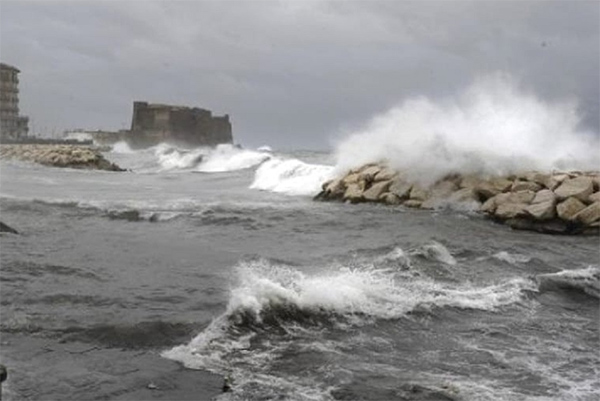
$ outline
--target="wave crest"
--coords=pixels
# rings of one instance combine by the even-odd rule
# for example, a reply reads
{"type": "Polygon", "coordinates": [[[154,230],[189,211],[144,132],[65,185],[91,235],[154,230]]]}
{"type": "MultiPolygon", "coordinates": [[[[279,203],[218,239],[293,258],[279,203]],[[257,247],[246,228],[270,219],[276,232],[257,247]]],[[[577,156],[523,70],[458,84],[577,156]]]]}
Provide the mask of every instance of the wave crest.
{"type": "Polygon", "coordinates": [[[333,171],[333,167],[324,165],[309,164],[296,159],[284,159],[274,158],[260,165],[256,172],[254,181],[249,188],[254,189],[265,190],[292,195],[315,195],[320,189],[321,184],[332,176],[333,171]]]}

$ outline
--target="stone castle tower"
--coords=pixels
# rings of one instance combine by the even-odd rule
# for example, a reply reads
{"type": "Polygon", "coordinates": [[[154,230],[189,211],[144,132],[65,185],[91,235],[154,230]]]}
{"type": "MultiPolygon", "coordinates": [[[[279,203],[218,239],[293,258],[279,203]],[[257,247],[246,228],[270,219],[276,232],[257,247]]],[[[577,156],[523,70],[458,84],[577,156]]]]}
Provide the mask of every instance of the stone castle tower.
{"type": "Polygon", "coordinates": [[[131,131],[127,137],[129,142],[135,146],[146,146],[164,142],[177,143],[194,146],[212,146],[223,143],[233,143],[232,128],[228,115],[220,116],[213,116],[211,111],[195,107],[177,106],[136,101],[134,104],[131,131]]]}

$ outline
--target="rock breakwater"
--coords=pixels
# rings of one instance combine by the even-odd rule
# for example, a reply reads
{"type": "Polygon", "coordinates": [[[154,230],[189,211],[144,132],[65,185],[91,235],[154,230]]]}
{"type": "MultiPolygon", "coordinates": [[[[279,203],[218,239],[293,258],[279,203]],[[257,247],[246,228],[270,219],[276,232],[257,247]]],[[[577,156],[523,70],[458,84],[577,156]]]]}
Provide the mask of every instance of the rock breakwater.
{"type": "Polygon", "coordinates": [[[479,211],[494,220],[507,224],[516,229],[534,230],[539,232],[572,234],[577,233],[596,234],[600,233],[600,172],[581,172],[577,171],[544,173],[532,171],[508,176],[483,177],[472,175],[449,175],[427,187],[411,181],[401,172],[391,169],[384,164],[368,164],[359,168],[351,170],[339,177],[324,183],[321,191],[314,199],[328,201],[342,201],[351,203],[372,202],[422,209],[435,209],[448,207],[461,210],[479,211]]]}
{"type": "Polygon", "coordinates": [[[112,171],[124,171],[123,169],[107,160],[98,150],[88,146],[73,145],[41,144],[23,144],[19,145],[0,145],[0,159],[14,159],[24,161],[37,163],[48,166],[57,167],[83,169],[92,169],[112,171]]]}

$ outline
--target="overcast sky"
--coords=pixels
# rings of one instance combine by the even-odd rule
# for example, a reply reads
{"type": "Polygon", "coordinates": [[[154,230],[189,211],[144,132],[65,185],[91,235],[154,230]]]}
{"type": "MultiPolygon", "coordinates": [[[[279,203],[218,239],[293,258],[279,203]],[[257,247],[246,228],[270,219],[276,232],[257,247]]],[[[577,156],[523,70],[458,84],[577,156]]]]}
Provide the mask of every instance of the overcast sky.
{"type": "Polygon", "coordinates": [[[327,149],[342,132],[365,123],[373,114],[382,113],[410,96],[423,95],[435,98],[460,92],[479,75],[502,70],[515,76],[526,88],[547,101],[578,98],[583,119],[582,130],[599,131],[600,1],[535,2],[531,1],[415,1],[211,1],[74,1],[66,2],[0,1],[0,59],[21,69],[21,110],[31,118],[30,130],[49,133],[75,128],[116,130],[130,127],[133,100],[203,107],[217,114],[230,114],[236,141],[247,146],[271,145],[277,148],[327,149]]]}

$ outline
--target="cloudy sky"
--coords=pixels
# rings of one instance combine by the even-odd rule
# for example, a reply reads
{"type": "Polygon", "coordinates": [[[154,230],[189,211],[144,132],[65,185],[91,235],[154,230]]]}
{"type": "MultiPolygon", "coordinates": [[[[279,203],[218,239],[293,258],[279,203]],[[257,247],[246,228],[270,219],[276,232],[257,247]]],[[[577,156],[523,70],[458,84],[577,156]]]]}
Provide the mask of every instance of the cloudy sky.
{"type": "Polygon", "coordinates": [[[230,114],[236,141],[247,146],[271,145],[277,148],[328,149],[342,134],[410,97],[422,95],[433,99],[458,93],[480,75],[500,71],[514,75],[524,89],[549,102],[571,99],[579,100],[583,131],[599,132],[600,1],[475,1],[192,1],[149,2],[145,1],[1,1],[0,6],[0,60],[21,69],[21,110],[31,117],[33,133],[57,134],[66,129],[78,128],[115,130],[129,127],[133,100],[196,106],[213,110],[215,114],[230,114]]]}

